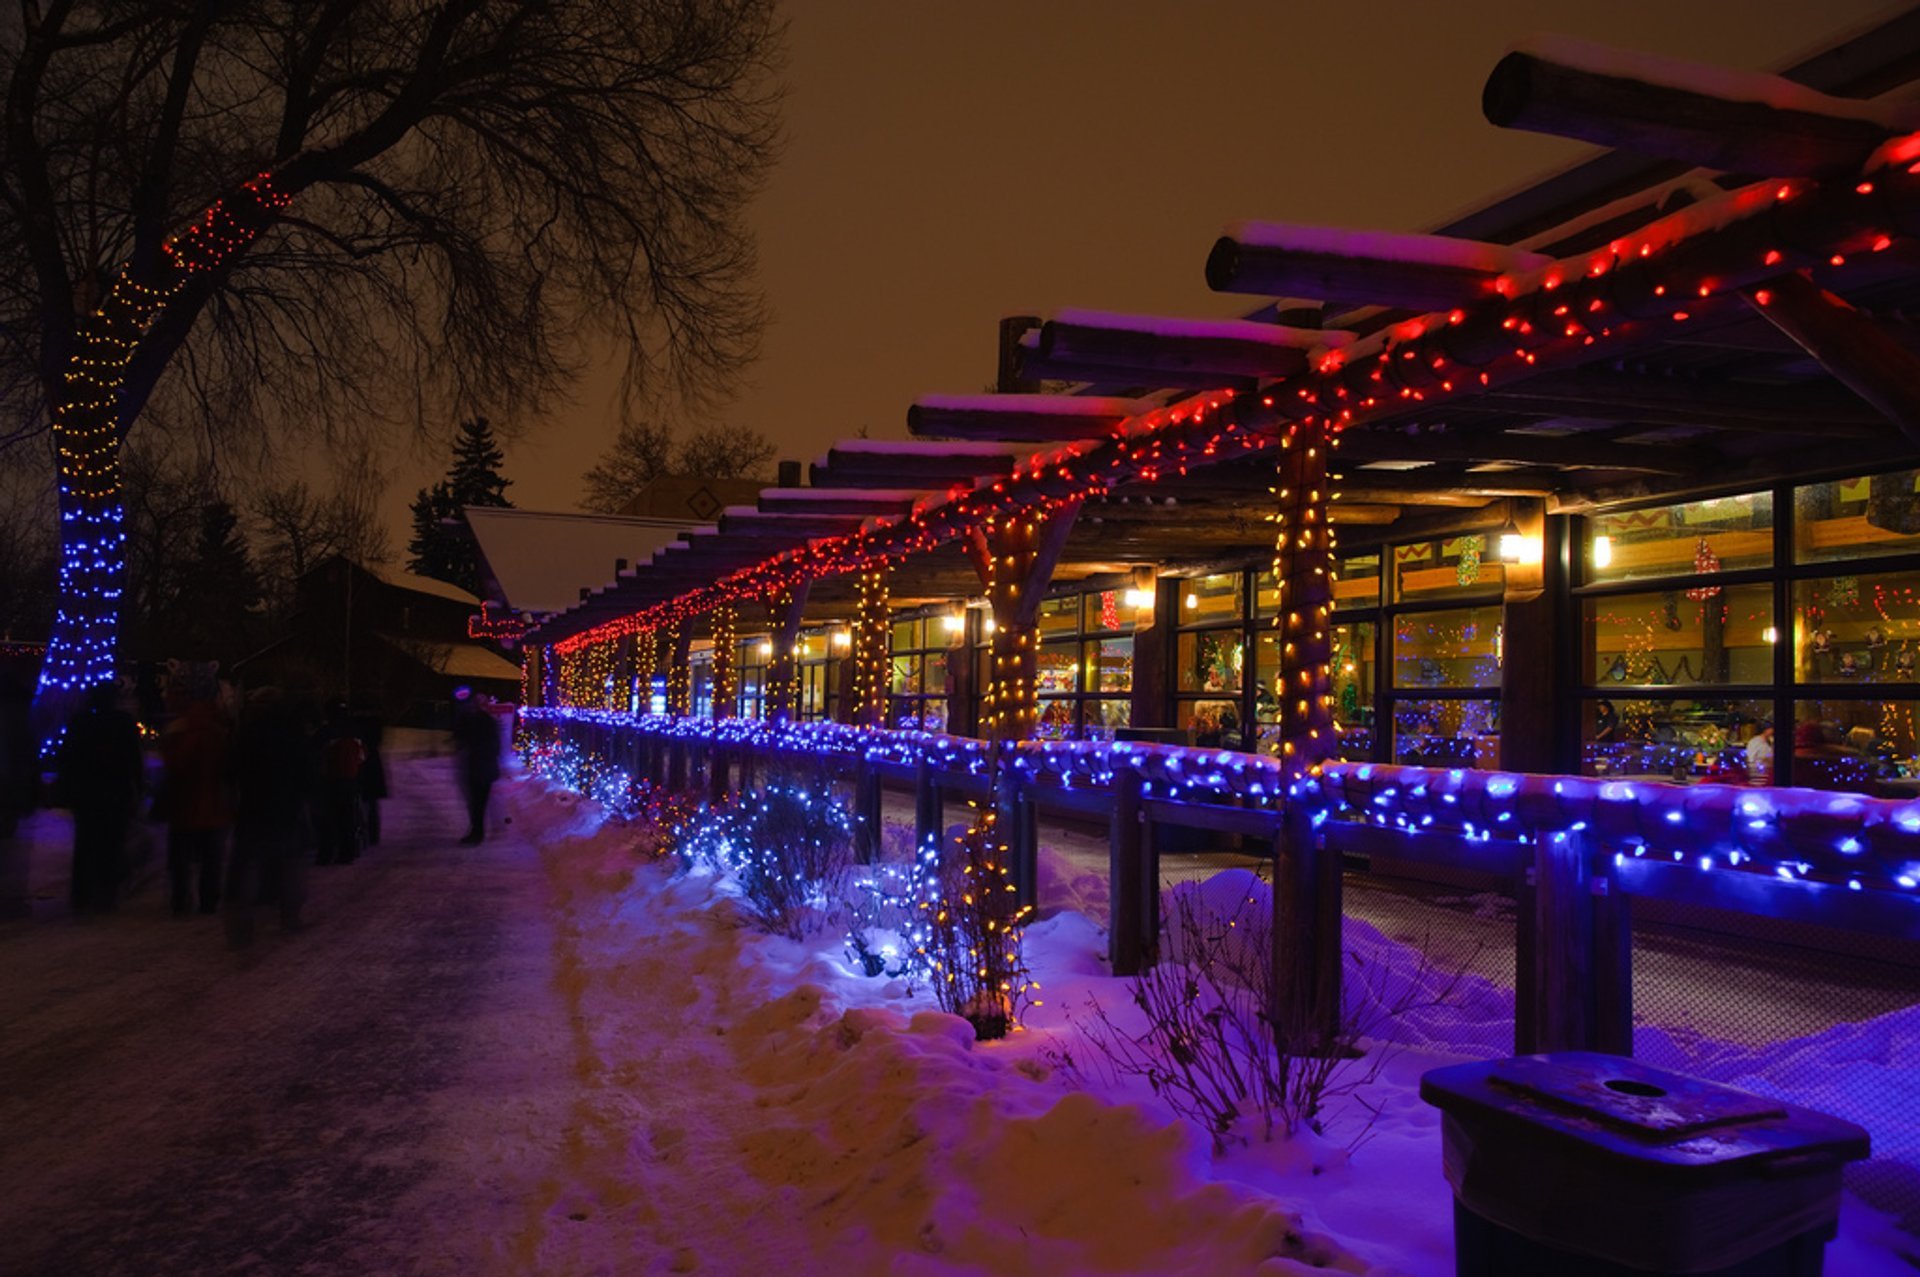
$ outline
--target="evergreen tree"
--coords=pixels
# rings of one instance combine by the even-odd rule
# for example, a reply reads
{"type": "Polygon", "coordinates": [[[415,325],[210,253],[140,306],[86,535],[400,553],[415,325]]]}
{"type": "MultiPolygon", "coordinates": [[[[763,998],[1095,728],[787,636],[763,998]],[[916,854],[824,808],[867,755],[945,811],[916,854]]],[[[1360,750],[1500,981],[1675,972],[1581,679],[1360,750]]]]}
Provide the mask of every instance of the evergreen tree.
{"type": "Polygon", "coordinates": [[[229,502],[215,498],[201,507],[193,557],[181,573],[180,607],[173,641],[181,650],[168,654],[197,659],[210,657],[230,661],[244,654],[248,648],[256,609],[263,593],[237,513],[229,502]]]}
{"type": "Polygon", "coordinates": [[[478,568],[470,539],[447,524],[458,519],[461,509],[470,506],[511,507],[504,492],[511,482],[498,472],[504,458],[484,416],[461,423],[447,477],[419,491],[411,507],[413,535],[409,543],[409,570],[418,575],[445,581],[478,595],[480,586],[478,568]]]}

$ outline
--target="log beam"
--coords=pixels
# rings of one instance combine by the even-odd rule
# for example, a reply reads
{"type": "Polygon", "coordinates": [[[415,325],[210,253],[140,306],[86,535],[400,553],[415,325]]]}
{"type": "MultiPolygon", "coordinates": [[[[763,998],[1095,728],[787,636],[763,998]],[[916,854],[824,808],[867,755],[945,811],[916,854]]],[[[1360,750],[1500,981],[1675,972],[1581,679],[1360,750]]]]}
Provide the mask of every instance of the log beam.
{"type": "Polygon", "coordinates": [[[1028,443],[1066,442],[1109,434],[1122,423],[1151,409],[1151,405],[1131,399],[1037,394],[984,397],[927,396],[910,406],[907,418],[908,433],[916,438],[1028,443]]]}
{"type": "MultiPolygon", "coordinates": [[[[1208,286],[1217,292],[1312,298],[1332,303],[1381,306],[1431,312],[1472,304],[1492,297],[1499,275],[1547,266],[1551,259],[1503,245],[1485,244],[1435,235],[1364,233],[1289,224],[1246,222],[1229,226],[1208,255],[1205,272],[1208,286]]],[[[1327,346],[1338,344],[1351,334],[1329,332],[1327,346]]]]}
{"type": "Polygon", "coordinates": [[[1780,77],[1646,57],[1553,37],[1532,41],[1504,57],[1491,72],[1481,97],[1484,116],[1496,126],[1544,133],[1680,161],[1713,170],[1774,176],[1817,176],[1854,170],[1902,124],[1879,107],[1861,101],[1831,97],[1780,77]]]}
{"type": "Polygon", "coordinates": [[[1014,454],[996,448],[959,444],[891,444],[884,446],[863,446],[857,441],[840,443],[831,449],[824,465],[817,463],[811,468],[811,481],[816,488],[880,488],[929,490],[959,483],[971,485],[979,478],[1004,476],[1013,472],[1014,454]]]}
{"type": "Polygon", "coordinates": [[[1036,349],[1041,359],[1115,370],[1107,380],[1123,379],[1126,373],[1137,372],[1149,380],[1162,374],[1192,374],[1244,378],[1285,377],[1305,369],[1308,350],[1340,343],[1347,336],[1246,321],[1193,321],[1069,311],[1041,326],[1036,349]]]}
{"type": "Polygon", "coordinates": [[[1910,443],[1920,444],[1920,358],[1886,332],[1883,326],[1797,272],[1741,292],[1750,305],[1819,361],[1829,372],[1896,427],[1910,443]]]}
{"type": "Polygon", "coordinates": [[[1597,441],[1574,436],[1520,435],[1496,430],[1407,433],[1402,432],[1355,430],[1341,436],[1339,454],[1346,461],[1404,460],[1494,462],[1551,466],[1643,471],[1658,474],[1681,475],[1694,473],[1716,463],[1720,455],[1711,448],[1597,441]]]}
{"type": "Polygon", "coordinates": [[[807,488],[764,488],[759,496],[758,507],[763,514],[856,515],[862,517],[905,517],[923,490],[916,486],[908,489],[870,489],[838,488],[827,490],[807,488]]]}

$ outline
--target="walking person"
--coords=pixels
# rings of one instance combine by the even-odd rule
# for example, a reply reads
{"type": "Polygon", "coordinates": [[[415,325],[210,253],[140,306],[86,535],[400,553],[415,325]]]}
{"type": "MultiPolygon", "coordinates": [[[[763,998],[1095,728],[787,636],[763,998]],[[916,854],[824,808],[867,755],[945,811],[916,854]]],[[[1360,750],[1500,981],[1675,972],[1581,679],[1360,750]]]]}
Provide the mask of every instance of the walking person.
{"type": "Polygon", "coordinates": [[[297,931],[304,925],[301,913],[307,891],[303,829],[311,783],[308,741],[301,719],[277,687],[257,688],[251,695],[234,741],[232,774],[236,796],[232,862],[227,884],[226,916],[229,947],[246,949],[254,940],[255,911],[264,885],[272,884],[283,931],[297,931]]]}
{"type": "Polygon", "coordinates": [[[319,735],[320,793],[316,823],[319,840],[317,864],[349,864],[356,860],[360,849],[361,773],[366,753],[343,702],[330,703],[319,735]]]}
{"type": "Polygon", "coordinates": [[[144,786],[142,750],[137,722],[124,706],[120,685],[106,682],[87,691],[82,711],[71,721],[59,751],[56,786],[62,803],[73,812],[74,844],[70,899],[75,914],[111,912],[115,908],[126,869],[126,841],[144,786]]]}
{"type": "Polygon", "coordinates": [[[12,669],[0,667],[0,920],[30,914],[27,847],[16,838],[20,821],[30,814],[36,805],[39,776],[39,752],[30,721],[31,695],[24,680],[12,669]]]}
{"type": "Polygon", "coordinates": [[[469,828],[460,845],[476,845],[484,839],[486,814],[491,789],[500,772],[500,740],[498,727],[483,698],[464,686],[456,690],[452,733],[458,757],[458,765],[469,816],[469,828]]]}
{"type": "Polygon", "coordinates": [[[382,750],[384,727],[377,713],[369,711],[358,716],[355,721],[355,730],[365,753],[359,776],[359,786],[363,835],[367,846],[379,845],[381,831],[380,802],[390,794],[382,750]]]}
{"type": "Polygon", "coordinates": [[[164,815],[168,825],[167,857],[172,912],[179,917],[194,911],[196,882],[198,913],[213,914],[219,907],[225,847],[233,817],[228,777],[232,730],[225,716],[205,694],[194,697],[162,733],[161,750],[164,768],[161,787],[164,815]]]}

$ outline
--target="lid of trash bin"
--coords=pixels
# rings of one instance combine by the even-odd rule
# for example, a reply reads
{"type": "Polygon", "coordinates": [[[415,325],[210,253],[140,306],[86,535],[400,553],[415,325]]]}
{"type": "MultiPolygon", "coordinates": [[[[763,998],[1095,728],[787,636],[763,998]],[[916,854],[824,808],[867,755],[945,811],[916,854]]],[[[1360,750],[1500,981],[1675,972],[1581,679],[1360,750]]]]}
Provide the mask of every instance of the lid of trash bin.
{"type": "Polygon", "coordinates": [[[1618,1156],[1637,1163],[1730,1171],[1735,1164],[1777,1163],[1790,1158],[1796,1165],[1835,1164],[1868,1156],[1867,1132],[1850,1122],[1785,1102],[1640,1064],[1628,1058],[1593,1052],[1563,1052],[1452,1066],[1429,1071],[1422,1079],[1421,1096],[1454,1119],[1480,1130],[1482,1140],[1525,1129],[1527,1139],[1557,1138],[1592,1155],[1618,1156]]]}

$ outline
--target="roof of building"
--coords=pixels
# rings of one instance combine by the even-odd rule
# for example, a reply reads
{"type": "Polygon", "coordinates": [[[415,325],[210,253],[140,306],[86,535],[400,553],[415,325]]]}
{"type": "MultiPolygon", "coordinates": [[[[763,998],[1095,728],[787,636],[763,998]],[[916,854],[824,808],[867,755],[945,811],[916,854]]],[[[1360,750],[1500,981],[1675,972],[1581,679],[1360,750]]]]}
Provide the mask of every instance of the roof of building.
{"type": "Polygon", "coordinates": [[[477,544],[492,595],[516,611],[533,614],[559,612],[579,602],[581,588],[602,585],[614,575],[616,560],[640,561],[697,524],[691,519],[614,516],[498,508],[469,507],[462,512],[477,544]]]}
{"type": "Polygon", "coordinates": [[[521,672],[519,667],[478,643],[433,643],[382,634],[377,636],[387,646],[439,673],[455,678],[470,680],[518,682],[521,672]]]}
{"type": "Polygon", "coordinates": [[[356,565],[389,586],[406,591],[430,595],[465,604],[477,609],[480,601],[471,593],[453,584],[433,578],[425,577],[378,565],[361,563],[356,565]]]}

